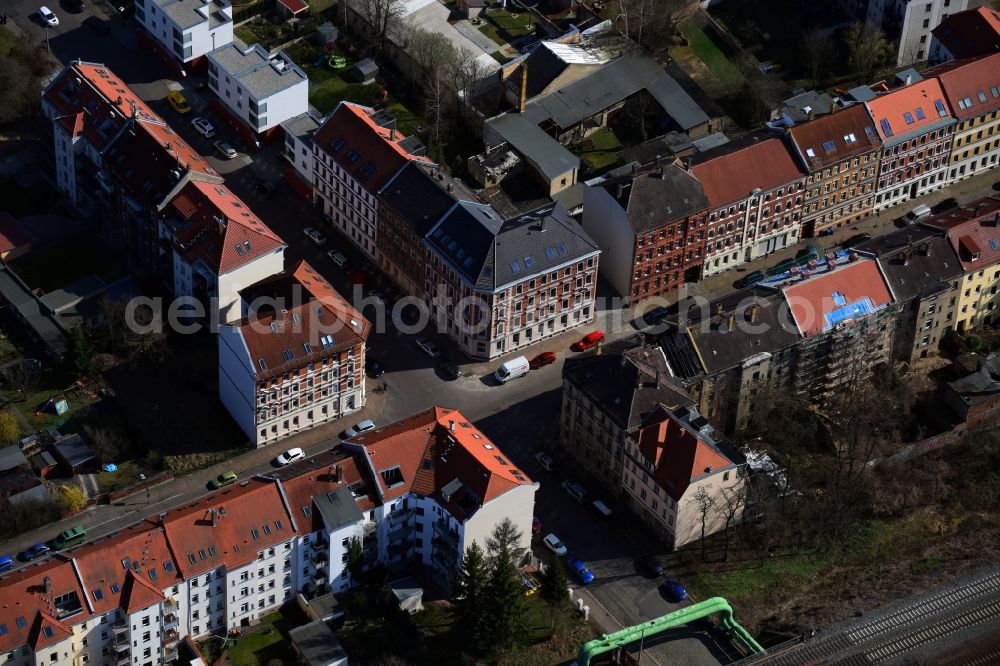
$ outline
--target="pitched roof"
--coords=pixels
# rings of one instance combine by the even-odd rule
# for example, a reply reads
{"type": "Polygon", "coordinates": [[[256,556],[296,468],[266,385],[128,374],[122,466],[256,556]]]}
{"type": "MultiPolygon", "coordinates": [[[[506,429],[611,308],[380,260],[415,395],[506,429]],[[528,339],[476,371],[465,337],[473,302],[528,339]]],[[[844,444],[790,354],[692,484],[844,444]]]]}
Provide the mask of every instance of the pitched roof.
{"type": "Polygon", "coordinates": [[[965,272],[973,272],[1000,262],[1000,196],[991,196],[982,198],[941,214],[932,216],[922,221],[925,226],[946,231],[950,242],[965,272]]]}
{"type": "Polygon", "coordinates": [[[682,407],[675,410],[659,404],[633,435],[640,453],[652,465],[654,477],[658,483],[675,502],[680,501],[691,483],[707,476],[735,468],[742,460],[736,453],[715,438],[715,430],[692,408],[682,407]]]}
{"type": "Polygon", "coordinates": [[[0,253],[5,253],[30,244],[32,240],[31,236],[19,226],[14,218],[8,212],[4,211],[0,213],[0,253]]]}
{"type": "Polygon", "coordinates": [[[865,103],[883,141],[890,144],[900,142],[915,134],[921,134],[954,122],[943,92],[937,79],[929,78],[882,93],[865,103]]]}
{"type": "Polygon", "coordinates": [[[470,285],[477,289],[493,291],[561,266],[598,253],[598,247],[560,204],[550,203],[533,211],[505,220],[490,206],[461,200],[444,216],[425,238],[425,243],[470,285]]]}
{"type": "Polygon", "coordinates": [[[925,71],[925,76],[936,76],[940,82],[953,114],[960,121],[990,113],[1000,109],[1000,52],[979,58],[949,62],[931,70],[925,71]]]}
{"type": "Polygon", "coordinates": [[[142,577],[130,570],[126,573],[125,584],[122,591],[122,609],[129,614],[137,612],[158,603],[164,599],[163,593],[142,577]]]}
{"type": "Polygon", "coordinates": [[[303,368],[309,363],[323,359],[330,354],[348,349],[366,340],[372,325],[305,261],[301,261],[288,271],[266,279],[244,290],[241,295],[254,308],[256,298],[264,299],[251,315],[238,324],[249,357],[247,361],[259,380],[274,378],[291,369],[303,368]],[[276,311],[274,303],[281,305],[276,311]]]}
{"type": "Polygon", "coordinates": [[[71,562],[63,558],[49,557],[0,576],[0,624],[6,628],[0,634],[0,652],[6,653],[27,644],[35,648],[46,647],[66,637],[68,633],[67,623],[85,620],[91,616],[84,593],[74,572],[71,562]]]}
{"type": "Polygon", "coordinates": [[[895,298],[900,301],[931,295],[947,288],[952,280],[962,275],[962,267],[945,233],[928,228],[912,227],[898,230],[854,246],[857,251],[875,254],[895,298]]]}
{"type": "Polygon", "coordinates": [[[377,112],[373,109],[342,100],[315,134],[315,143],[341,167],[369,192],[376,193],[408,160],[430,161],[427,157],[411,154],[400,144],[406,137],[398,131],[378,125],[373,118],[377,112]]]}
{"type": "Polygon", "coordinates": [[[981,6],[976,8],[956,13],[947,17],[932,31],[933,37],[941,43],[954,58],[965,58],[1000,51],[1000,13],[988,6],[981,6]]]}
{"type": "Polygon", "coordinates": [[[424,236],[451,208],[460,199],[475,202],[476,196],[460,181],[454,180],[438,166],[421,162],[410,161],[389,180],[379,192],[380,199],[407,223],[418,236],[424,236]]]}
{"type": "Polygon", "coordinates": [[[349,441],[346,446],[363,449],[371,472],[383,501],[394,499],[411,492],[434,497],[459,518],[469,518],[483,505],[519,486],[533,483],[524,472],[516,468],[504,454],[456,409],[434,407],[385,427],[362,434],[349,441]]]}
{"type": "Polygon", "coordinates": [[[837,112],[791,127],[788,132],[800,160],[808,171],[817,171],[848,158],[877,149],[881,144],[881,139],[865,107],[857,104],[837,112]]]}
{"type": "Polygon", "coordinates": [[[684,219],[709,207],[709,203],[701,184],[692,174],[677,166],[671,164],[636,175],[630,174],[605,181],[602,185],[628,213],[628,218],[636,233],[643,233],[660,228],[675,221],[684,219]]]}
{"type": "Polygon", "coordinates": [[[891,304],[894,300],[876,261],[868,259],[861,259],[781,289],[800,333],[807,337],[826,331],[841,323],[864,317],[891,304]]]}
{"type": "Polygon", "coordinates": [[[72,636],[73,632],[62,623],[44,611],[38,611],[32,626],[28,641],[33,650],[37,651],[72,636]]]}
{"type": "Polygon", "coordinates": [[[732,141],[716,149],[697,154],[690,169],[702,185],[711,207],[718,207],[747,198],[754,189],[759,188],[765,192],[795,181],[804,175],[783,140],[775,137],[752,136],[742,141],[732,141]]]}

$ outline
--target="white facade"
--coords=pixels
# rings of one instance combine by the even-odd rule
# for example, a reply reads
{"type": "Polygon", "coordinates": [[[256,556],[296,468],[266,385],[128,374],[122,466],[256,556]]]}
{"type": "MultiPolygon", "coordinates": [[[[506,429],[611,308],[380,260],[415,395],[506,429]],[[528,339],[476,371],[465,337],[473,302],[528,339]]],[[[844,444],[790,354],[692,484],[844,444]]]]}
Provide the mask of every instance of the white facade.
{"type": "Polygon", "coordinates": [[[635,245],[635,235],[628,214],[603,186],[587,186],[584,191],[582,224],[584,231],[595,241],[602,253],[599,272],[616,290],[620,295],[631,295],[631,276],[633,269],[633,252],[635,245]]]}
{"type": "Polygon", "coordinates": [[[307,112],[281,123],[285,134],[285,144],[283,154],[285,158],[294,168],[299,177],[312,188],[314,181],[314,168],[313,135],[323,121],[311,112],[307,112]]]}
{"type": "Polygon", "coordinates": [[[135,0],[135,18],[145,29],[154,38],[181,63],[188,63],[204,56],[211,51],[234,41],[232,7],[228,0],[135,0]]]}
{"type": "Polygon", "coordinates": [[[947,16],[967,9],[970,0],[868,0],[867,11],[867,21],[886,30],[887,38],[898,43],[897,58],[897,67],[904,67],[917,62],[926,61],[932,54],[932,38],[931,31],[947,16]]]}
{"type": "Polygon", "coordinates": [[[199,297],[217,298],[219,323],[228,324],[238,320],[243,316],[239,291],[268,277],[281,273],[284,268],[284,246],[282,245],[271,252],[245,264],[232,271],[216,276],[212,269],[201,261],[190,263],[175,247],[174,254],[174,280],[173,289],[175,297],[199,297]],[[203,295],[196,287],[196,276],[207,286],[203,295]]]}
{"type": "Polygon", "coordinates": [[[339,230],[362,251],[369,260],[375,261],[378,198],[370,192],[347,172],[324,150],[314,143],[314,173],[315,193],[322,202],[324,213],[329,216],[334,226],[339,230]]]}
{"type": "Polygon", "coordinates": [[[242,120],[255,132],[266,132],[291,119],[308,111],[308,78],[289,56],[280,50],[270,53],[258,44],[244,48],[238,43],[230,43],[208,53],[208,79],[209,87],[234,115],[242,120]]]}

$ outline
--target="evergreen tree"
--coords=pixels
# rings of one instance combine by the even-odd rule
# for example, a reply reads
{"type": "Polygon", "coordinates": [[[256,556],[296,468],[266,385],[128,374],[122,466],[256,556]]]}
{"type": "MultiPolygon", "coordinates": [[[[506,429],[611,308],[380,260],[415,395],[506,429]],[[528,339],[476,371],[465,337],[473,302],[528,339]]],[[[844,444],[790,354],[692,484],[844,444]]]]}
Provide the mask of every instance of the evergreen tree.
{"type": "Polygon", "coordinates": [[[517,565],[523,556],[525,549],[522,545],[522,533],[516,526],[510,518],[504,518],[500,523],[496,524],[493,531],[487,540],[486,545],[491,558],[495,558],[500,551],[508,552],[508,557],[517,565]]]}
{"type": "Polygon", "coordinates": [[[350,575],[352,585],[356,585],[360,583],[363,572],[364,563],[363,556],[363,548],[361,540],[357,537],[351,537],[348,543],[346,567],[350,575]]]}
{"type": "Polygon", "coordinates": [[[86,376],[92,368],[94,351],[87,333],[81,324],[72,329],[69,336],[68,345],[68,358],[71,364],[72,371],[79,376],[86,376]]]}
{"type": "Polygon", "coordinates": [[[482,549],[477,542],[473,542],[466,552],[459,569],[456,573],[452,586],[454,607],[457,620],[456,625],[463,641],[474,651],[481,651],[488,647],[489,638],[487,609],[485,604],[487,599],[487,586],[489,582],[489,567],[482,549]]]}
{"type": "Polygon", "coordinates": [[[546,603],[548,607],[550,623],[550,634],[554,630],[558,611],[568,600],[567,590],[568,586],[565,569],[561,558],[553,554],[550,562],[542,573],[540,580],[540,586],[539,595],[546,603]]]}
{"type": "Polygon", "coordinates": [[[485,614],[492,631],[489,637],[491,646],[502,650],[510,647],[523,634],[526,627],[526,608],[518,570],[514,563],[513,554],[505,548],[501,549],[491,554],[489,578],[486,590],[485,614]]]}

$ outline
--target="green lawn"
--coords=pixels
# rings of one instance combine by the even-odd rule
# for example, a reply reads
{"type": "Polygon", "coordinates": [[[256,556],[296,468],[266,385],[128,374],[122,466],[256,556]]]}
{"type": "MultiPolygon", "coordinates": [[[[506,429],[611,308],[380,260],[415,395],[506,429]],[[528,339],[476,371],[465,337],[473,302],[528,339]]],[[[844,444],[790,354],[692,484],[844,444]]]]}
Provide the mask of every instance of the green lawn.
{"type": "Polygon", "coordinates": [[[619,152],[622,148],[622,144],[615,134],[609,129],[605,128],[593,134],[586,140],[584,148],[576,151],[580,158],[585,161],[592,171],[599,172],[611,167],[619,162],[619,152]]]}
{"type": "Polygon", "coordinates": [[[234,35],[239,39],[249,46],[257,43],[261,43],[262,40],[258,34],[251,29],[249,24],[245,24],[234,28],[234,35]]]}
{"type": "MultiPolygon", "coordinates": [[[[324,58],[323,62],[317,66],[313,66],[321,52],[313,45],[301,42],[287,51],[293,60],[302,68],[309,78],[309,102],[324,115],[328,114],[340,101],[344,100],[370,106],[382,100],[382,87],[376,84],[362,85],[349,80],[344,76],[354,61],[348,58],[348,66],[338,72],[327,65],[328,58],[324,58]]],[[[327,55],[341,55],[347,57],[343,52],[335,51],[327,55]]]]}
{"type": "Polygon", "coordinates": [[[387,105],[386,109],[395,119],[397,123],[397,129],[405,135],[410,136],[416,134],[418,126],[424,123],[424,119],[419,115],[410,110],[400,102],[397,101],[387,105]]]}
{"type": "Polygon", "coordinates": [[[727,58],[704,30],[697,26],[694,21],[688,20],[681,23],[678,27],[694,53],[708,68],[717,79],[728,87],[737,87],[743,84],[744,78],[736,65],[727,58]]]}
{"type": "Polygon", "coordinates": [[[81,398],[74,390],[61,393],[73,384],[74,378],[60,370],[52,369],[44,369],[35,386],[26,393],[23,400],[19,400],[20,396],[9,394],[8,398],[18,403],[19,409],[38,431],[49,427],[61,425],[88,408],[97,401],[84,394],[81,398]],[[38,410],[44,407],[50,398],[55,398],[62,394],[67,401],[69,410],[66,414],[58,415],[51,409],[38,410]]]}
{"type": "Polygon", "coordinates": [[[0,26],[0,54],[6,55],[19,44],[18,37],[12,32],[6,28],[0,26]]]}
{"type": "Polygon", "coordinates": [[[286,633],[303,621],[293,607],[286,606],[278,611],[262,618],[260,624],[251,630],[244,630],[244,634],[229,649],[229,660],[235,666],[265,666],[274,659],[281,662],[289,657],[291,649],[286,633]]]}
{"type": "Polygon", "coordinates": [[[494,9],[483,15],[484,22],[479,28],[481,32],[499,45],[502,45],[520,37],[530,34],[534,31],[534,22],[531,13],[521,13],[516,16],[505,10],[494,9]]]}

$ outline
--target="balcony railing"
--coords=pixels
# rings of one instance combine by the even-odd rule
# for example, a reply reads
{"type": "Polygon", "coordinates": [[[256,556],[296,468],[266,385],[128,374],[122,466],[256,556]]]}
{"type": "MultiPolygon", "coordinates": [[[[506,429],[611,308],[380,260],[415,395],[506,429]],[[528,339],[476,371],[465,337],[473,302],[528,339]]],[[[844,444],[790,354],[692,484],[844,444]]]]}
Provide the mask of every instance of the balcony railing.
{"type": "Polygon", "coordinates": [[[131,656],[127,653],[119,654],[115,659],[116,666],[125,666],[131,663],[131,656]]]}
{"type": "Polygon", "coordinates": [[[116,637],[126,634],[128,631],[128,627],[125,623],[119,622],[112,625],[113,632],[116,637]]]}
{"type": "Polygon", "coordinates": [[[176,644],[179,640],[179,632],[175,629],[169,629],[163,633],[163,641],[164,645],[172,645],[176,644]]]}
{"type": "Polygon", "coordinates": [[[177,611],[179,607],[177,601],[171,597],[167,597],[163,604],[163,611],[169,613],[177,611]]]}
{"type": "Polygon", "coordinates": [[[179,624],[178,617],[175,613],[170,613],[165,615],[163,621],[163,625],[164,629],[176,628],[179,624]]]}

